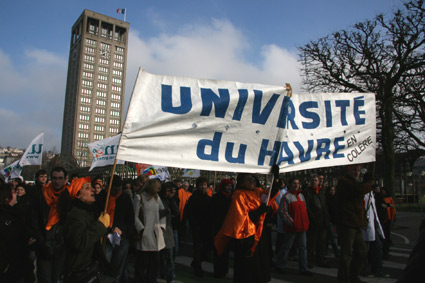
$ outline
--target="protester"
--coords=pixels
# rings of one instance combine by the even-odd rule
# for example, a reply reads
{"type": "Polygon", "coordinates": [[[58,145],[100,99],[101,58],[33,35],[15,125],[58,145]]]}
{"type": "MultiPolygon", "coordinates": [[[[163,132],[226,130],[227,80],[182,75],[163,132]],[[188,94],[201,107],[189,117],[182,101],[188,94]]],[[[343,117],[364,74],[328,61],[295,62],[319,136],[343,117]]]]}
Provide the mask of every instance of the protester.
{"type": "Polygon", "coordinates": [[[180,214],[176,194],[176,188],[171,186],[169,196],[167,199],[168,205],[170,207],[171,215],[171,222],[173,233],[174,244],[173,253],[173,258],[174,260],[178,252],[178,246],[179,240],[178,233],[180,218],[180,214]]]}
{"type": "MultiPolygon", "coordinates": [[[[251,173],[240,173],[237,177],[237,182],[235,191],[232,197],[231,205],[221,229],[215,238],[215,246],[220,256],[233,238],[234,244],[234,282],[267,282],[271,280],[270,275],[270,256],[268,248],[267,237],[262,237],[262,231],[265,214],[269,208],[266,203],[267,195],[261,188],[255,187],[257,180],[251,173]]],[[[277,192],[277,187],[273,185],[272,196],[277,192]]],[[[276,180],[278,173],[278,167],[274,174],[276,180]]]]}
{"type": "MultiPolygon", "coordinates": [[[[279,251],[282,244],[283,238],[284,229],[283,228],[283,220],[280,215],[281,214],[277,213],[276,222],[277,233],[275,243],[275,255],[277,255],[279,251]]],[[[288,189],[285,181],[281,179],[281,184],[279,192],[275,200],[278,206],[280,206],[281,201],[284,195],[287,193],[288,189]]]]}
{"type": "Polygon", "coordinates": [[[22,176],[18,176],[20,177],[13,178],[11,181],[11,184],[14,189],[16,189],[17,186],[20,185],[24,184],[24,180],[22,176]]]}
{"type": "Polygon", "coordinates": [[[137,250],[135,266],[135,282],[143,282],[152,283],[156,282],[159,270],[159,264],[160,262],[159,253],[165,246],[163,231],[166,227],[166,217],[160,217],[160,211],[164,213],[165,209],[164,206],[158,194],[161,188],[161,182],[157,179],[149,179],[142,189],[142,193],[135,195],[133,202],[135,217],[135,226],[138,233],[142,233],[141,239],[136,242],[136,248],[137,250]]]}
{"type": "Polygon", "coordinates": [[[364,195],[371,191],[372,187],[370,182],[360,183],[360,165],[354,164],[346,167],[346,175],[342,177],[338,180],[338,184],[336,188],[336,195],[338,206],[337,228],[339,237],[339,243],[341,248],[338,269],[338,273],[337,277],[340,282],[350,282],[354,283],[363,282],[359,277],[361,271],[365,260],[367,251],[362,232],[362,229],[367,225],[365,216],[364,195]]]}
{"type": "Polygon", "coordinates": [[[99,195],[103,189],[102,184],[98,182],[93,182],[92,185],[93,189],[94,187],[95,195],[99,195]]]}
{"type": "Polygon", "coordinates": [[[304,197],[300,190],[300,185],[299,180],[295,178],[291,178],[288,183],[289,185],[289,190],[283,197],[279,205],[279,213],[284,231],[283,235],[282,244],[277,254],[276,268],[280,273],[285,273],[284,267],[285,268],[288,260],[289,252],[293,244],[295,239],[297,239],[298,246],[299,260],[298,264],[300,274],[310,276],[313,274],[308,270],[306,232],[308,230],[309,220],[304,197]]]}
{"type": "Polygon", "coordinates": [[[187,219],[187,215],[184,214],[185,208],[186,205],[188,200],[191,196],[192,194],[189,190],[189,183],[185,181],[182,187],[178,189],[177,193],[180,217],[179,228],[179,233],[178,237],[179,243],[180,246],[182,239],[183,241],[186,235],[188,226],[187,224],[188,220],[187,219]]]}
{"type": "MultiPolygon", "coordinates": [[[[232,183],[230,179],[223,179],[220,184],[218,188],[218,192],[212,196],[211,202],[211,206],[210,211],[211,215],[212,235],[215,236],[217,235],[224,221],[228,211],[231,203],[232,187],[232,183]]],[[[218,255],[216,248],[214,248],[214,277],[219,278],[224,278],[228,272],[229,267],[228,266],[229,255],[230,249],[230,245],[226,247],[226,248],[222,254],[218,255]]]]}
{"type": "MultiPolygon", "coordinates": [[[[89,177],[74,179],[64,192],[61,194],[59,204],[60,220],[64,225],[64,237],[66,250],[65,271],[65,283],[101,282],[99,277],[100,269],[99,263],[95,259],[95,245],[99,242],[101,237],[107,232],[107,228],[110,224],[110,219],[108,214],[103,214],[97,219],[95,205],[95,195],[94,190],[91,185],[91,181],[89,177]]],[[[118,228],[114,232],[120,233],[118,228]]]]}
{"type": "Polygon", "coordinates": [[[325,247],[327,244],[327,230],[329,226],[329,216],[326,201],[325,191],[320,186],[319,176],[313,174],[310,179],[310,186],[303,191],[303,194],[305,198],[309,221],[310,223],[307,233],[307,251],[309,267],[313,268],[313,261],[317,266],[330,268],[330,266],[325,259],[325,247]]]}
{"type": "Polygon", "coordinates": [[[172,223],[172,218],[178,218],[178,209],[177,205],[172,197],[171,189],[175,189],[173,183],[170,182],[162,184],[160,194],[161,199],[165,209],[170,212],[166,216],[166,228],[164,232],[164,236],[165,248],[160,251],[160,278],[165,279],[167,283],[174,281],[175,277],[174,268],[174,259],[173,250],[175,245],[174,240],[173,230],[172,223]]]}
{"type": "Polygon", "coordinates": [[[131,179],[127,179],[123,181],[122,185],[122,189],[123,193],[125,193],[129,195],[132,200],[134,196],[133,193],[132,187],[132,183],[131,179]]]}
{"type": "Polygon", "coordinates": [[[31,215],[31,235],[36,241],[37,273],[37,278],[40,283],[49,282],[56,282],[62,277],[65,257],[65,253],[62,224],[59,221],[59,216],[57,210],[57,201],[60,193],[66,189],[67,177],[67,171],[62,167],[54,167],[51,172],[51,183],[47,185],[34,196],[33,205],[31,215]]]}
{"type": "Polygon", "coordinates": [[[110,197],[106,211],[110,216],[110,227],[113,231],[117,227],[121,232],[119,245],[107,245],[107,258],[110,260],[112,271],[117,283],[128,282],[127,264],[127,260],[130,243],[130,239],[129,237],[134,225],[134,213],[132,201],[129,195],[122,192],[122,181],[120,176],[114,175],[111,188],[110,197]]]}
{"type": "Polygon", "coordinates": [[[382,227],[384,232],[385,238],[383,242],[383,259],[388,259],[389,257],[390,246],[392,245],[391,234],[392,225],[396,218],[396,213],[395,204],[393,198],[387,194],[386,190],[382,188],[381,192],[383,197],[384,202],[383,206],[386,210],[386,215],[385,220],[382,221],[382,227]]]}
{"type": "Polygon", "coordinates": [[[41,191],[43,187],[47,184],[47,179],[48,179],[47,175],[47,171],[43,169],[41,169],[37,171],[35,175],[35,181],[34,185],[30,188],[29,188],[27,193],[32,197],[37,194],[37,192],[41,191]]]}
{"type": "Polygon", "coordinates": [[[1,184],[0,187],[0,282],[24,282],[24,278],[28,272],[31,272],[30,268],[31,266],[28,260],[29,248],[29,235],[24,220],[24,216],[19,208],[16,206],[17,202],[17,195],[9,184],[1,184]]]}
{"type": "MultiPolygon", "coordinates": [[[[382,270],[382,240],[384,239],[384,235],[378,215],[374,194],[372,191],[364,196],[365,209],[366,213],[367,224],[366,228],[362,230],[364,238],[368,252],[368,259],[364,267],[364,273],[370,277],[384,277],[388,278],[390,276],[388,274],[384,274],[382,270]]],[[[379,189],[379,185],[374,188],[379,189]]]]}
{"type": "Polygon", "coordinates": [[[203,276],[202,262],[207,256],[212,247],[212,239],[210,217],[210,213],[209,211],[211,198],[207,193],[208,185],[206,177],[198,177],[196,180],[196,189],[190,197],[185,208],[185,213],[186,213],[192,230],[193,252],[193,260],[191,264],[197,276],[203,276]]]}
{"type": "Polygon", "coordinates": [[[329,217],[329,225],[327,231],[327,242],[326,249],[328,248],[329,244],[330,244],[333,250],[335,258],[339,258],[339,249],[337,241],[336,233],[336,229],[337,207],[337,200],[335,196],[336,191],[334,186],[331,186],[327,188],[326,193],[326,200],[328,209],[329,217]]]}

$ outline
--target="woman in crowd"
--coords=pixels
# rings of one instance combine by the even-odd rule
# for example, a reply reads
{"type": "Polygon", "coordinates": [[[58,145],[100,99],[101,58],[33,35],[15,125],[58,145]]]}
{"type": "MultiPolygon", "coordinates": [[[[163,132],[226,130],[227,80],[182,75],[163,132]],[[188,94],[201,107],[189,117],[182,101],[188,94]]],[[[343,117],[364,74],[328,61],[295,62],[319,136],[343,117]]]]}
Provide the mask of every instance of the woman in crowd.
{"type": "Polygon", "coordinates": [[[70,186],[61,195],[59,201],[59,209],[60,221],[64,223],[64,237],[66,249],[65,272],[65,282],[73,283],[82,282],[100,282],[99,276],[100,270],[98,262],[95,259],[95,247],[102,236],[106,233],[110,223],[109,214],[103,214],[98,218],[96,218],[95,199],[95,193],[92,187],[90,177],[74,179],[70,186]]]}
{"type": "Polygon", "coordinates": [[[133,201],[133,205],[135,214],[135,227],[138,233],[142,233],[141,239],[136,242],[136,247],[135,278],[135,282],[142,282],[155,283],[158,275],[160,259],[159,255],[159,251],[166,247],[165,246],[163,231],[166,227],[166,221],[165,217],[160,218],[160,213],[165,215],[165,211],[164,206],[158,194],[161,188],[161,182],[157,179],[149,179],[143,187],[141,194],[136,194],[133,201]]]}
{"type": "Polygon", "coordinates": [[[27,260],[29,251],[28,246],[29,238],[21,209],[16,206],[17,202],[17,195],[10,185],[6,184],[1,184],[0,187],[0,282],[24,282],[24,276],[28,271],[27,260]]]}
{"type": "Polygon", "coordinates": [[[178,218],[179,210],[177,205],[172,197],[171,190],[175,188],[172,182],[168,182],[163,184],[160,192],[160,196],[162,201],[165,208],[169,212],[166,216],[166,228],[164,234],[165,248],[160,251],[160,277],[168,282],[172,282],[175,278],[174,269],[174,259],[173,250],[175,245],[173,231],[172,222],[172,218],[178,218]]]}

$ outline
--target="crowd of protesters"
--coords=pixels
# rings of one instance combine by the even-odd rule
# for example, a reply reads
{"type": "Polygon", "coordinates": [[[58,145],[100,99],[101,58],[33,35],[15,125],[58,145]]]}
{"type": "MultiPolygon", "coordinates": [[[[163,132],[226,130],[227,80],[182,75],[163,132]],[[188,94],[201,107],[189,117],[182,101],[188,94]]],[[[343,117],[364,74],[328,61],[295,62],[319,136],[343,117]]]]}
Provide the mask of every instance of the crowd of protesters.
{"type": "Polygon", "coordinates": [[[204,277],[203,261],[213,261],[214,277],[223,278],[229,274],[229,255],[233,253],[233,282],[270,282],[272,266],[277,272],[285,274],[288,260],[298,258],[299,273],[303,276],[313,276],[311,269],[315,266],[330,268],[327,254],[330,246],[338,263],[338,282],[362,282],[359,276],[389,277],[382,270],[382,260],[388,258],[391,243],[390,230],[395,217],[394,201],[367,175],[360,181],[360,165],[347,166],[346,174],[340,178],[336,187],[321,175],[311,175],[307,181],[294,177],[283,180],[276,165],[272,169],[273,180],[269,185],[260,182],[256,174],[240,173],[235,179],[221,179],[215,186],[205,177],[198,177],[193,188],[188,182],[176,179],[171,182],[161,182],[142,174],[135,179],[122,180],[118,175],[113,176],[111,185],[107,186],[102,178],[70,176],[63,167],[55,167],[49,174],[44,170],[38,170],[32,187],[19,178],[1,184],[0,197],[0,282],[129,282],[128,269],[130,262],[134,263],[134,282],[157,282],[158,278],[170,282],[175,281],[175,259],[183,242],[190,238],[193,243],[193,259],[191,265],[196,276],[204,277]],[[274,243],[271,237],[274,226],[278,232],[274,243]]]}

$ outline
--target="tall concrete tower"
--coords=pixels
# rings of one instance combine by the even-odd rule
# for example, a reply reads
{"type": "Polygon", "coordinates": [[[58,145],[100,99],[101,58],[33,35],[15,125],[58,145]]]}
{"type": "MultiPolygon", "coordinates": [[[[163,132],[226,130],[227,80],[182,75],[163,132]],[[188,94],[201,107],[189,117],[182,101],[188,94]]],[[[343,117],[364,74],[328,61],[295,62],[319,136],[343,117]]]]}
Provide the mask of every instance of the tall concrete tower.
{"type": "Polygon", "coordinates": [[[120,131],[123,120],[125,85],[129,23],[85,9],[72,28],[65,100],[61,148],[61,153],[65,155],[73,155],[81,167],[90,166],[92,157],[87,147],[88,143],[116,135],[120,131]]]}

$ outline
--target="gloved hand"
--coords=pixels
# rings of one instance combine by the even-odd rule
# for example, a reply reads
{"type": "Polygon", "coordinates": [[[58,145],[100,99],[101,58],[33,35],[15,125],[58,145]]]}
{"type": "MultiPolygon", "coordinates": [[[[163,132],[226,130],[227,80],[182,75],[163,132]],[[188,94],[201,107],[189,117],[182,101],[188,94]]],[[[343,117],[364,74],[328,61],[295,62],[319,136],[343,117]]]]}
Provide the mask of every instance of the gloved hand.
{"type": "Polygon", "coordinates": [[[251,221],[255,223],[259,221],[261,215],[267,212],[268,210],[268,206],[265,204],[261,204],[259,208],[255,210],[249,212],[248,215],[251,220],[251,221]]]}
{"type": "Polygon", "coordinates": [[[110,215],[107,213],[102,212],[98,219],[107,229],[110,225],[110,215]]]}

